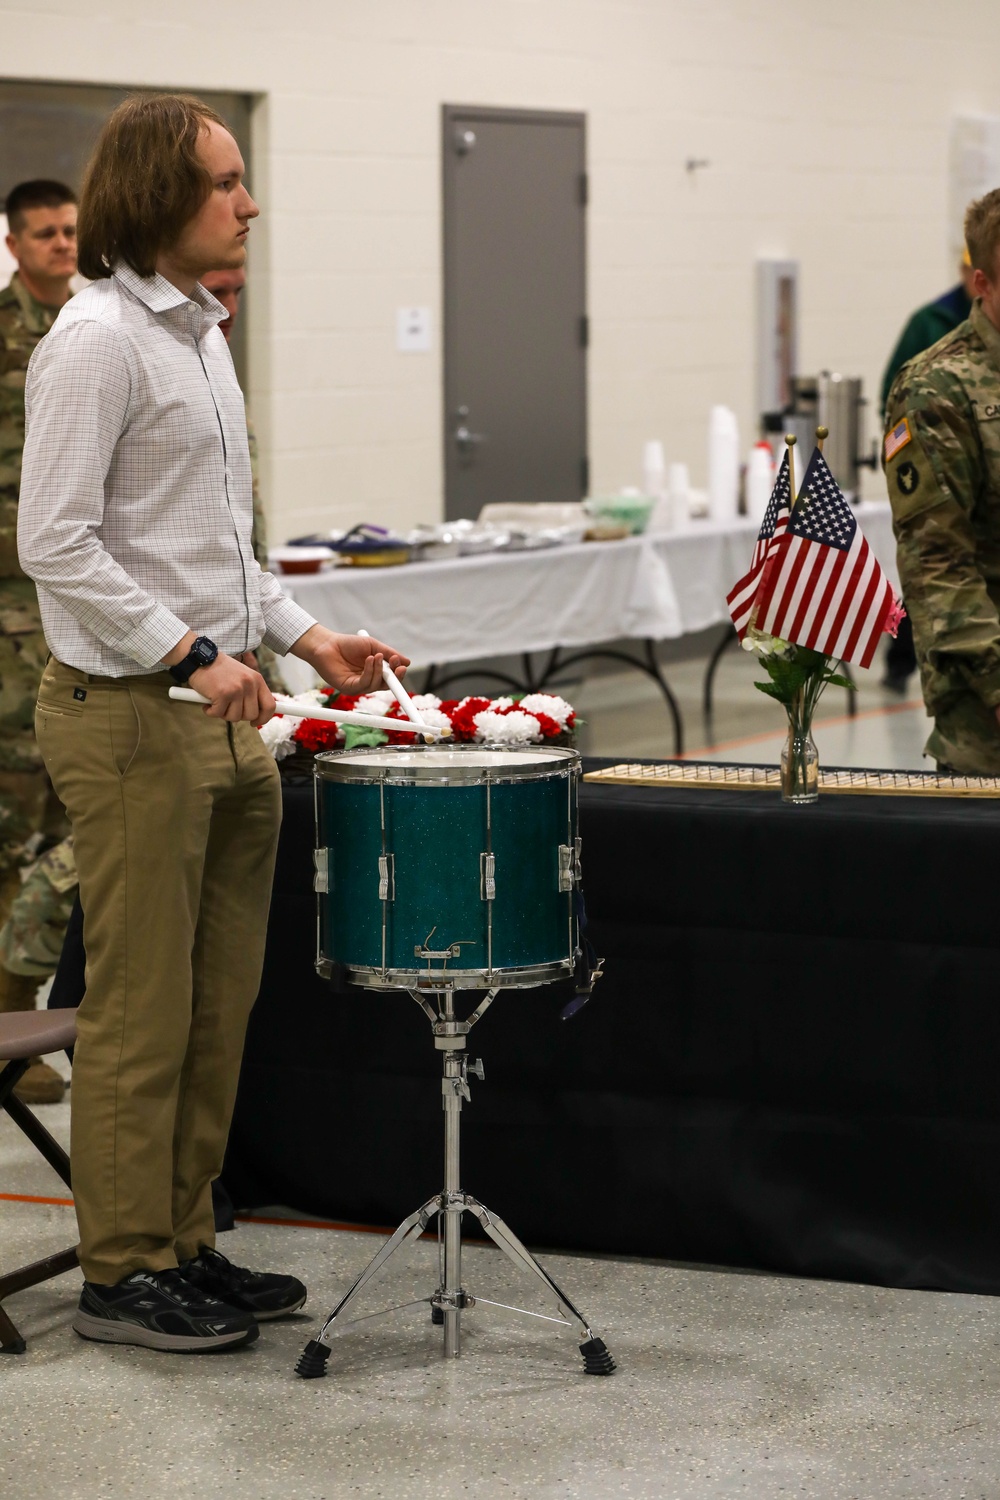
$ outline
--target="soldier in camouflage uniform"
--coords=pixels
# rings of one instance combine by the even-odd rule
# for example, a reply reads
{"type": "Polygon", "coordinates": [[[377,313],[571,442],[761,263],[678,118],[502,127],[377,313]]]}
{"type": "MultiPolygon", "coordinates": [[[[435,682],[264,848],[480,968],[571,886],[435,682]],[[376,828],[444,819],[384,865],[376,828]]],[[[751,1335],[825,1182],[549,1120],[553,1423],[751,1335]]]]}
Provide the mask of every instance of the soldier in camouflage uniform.
{"type": "Polygon", "coordinates": [[[904,596],[912,621],[925,702],[936,723],[926,749],[940,764],[966,774],[1000,775],[1000,314],[1000,188],[969,206],[965,232],[975,275],[975,301],[968,319],[902,368],[890,391],[884,459],[904,596]]]}
{"type": "MultiPolygon", "coordinates": [[[[74,193],[62,184],[42,181],[21,184],[7,195],[6,209],[10,231],[6,244],[20,266],[9,286],[0,292],[0,924],[21,892],[21,870],[47,841],[54,841],[66,833],[65,817],[51,790],[33,734],[34,701],[47,654],[34,585],[19,567],[16,546],[16,521],[24,431],[24,388],[28,359],[70,295],[69,281],[76,270],[74,193]]],[[[34,1008],[38,976],[9,970],[0,960],[0,1012],[34,1008]]],[[[51,1102],[63,1097],[63,1080],[48,1065],[35,1060],[18,1087],[19,1096],[32,1103],[51,1102]]]]}
{"type": "Polygon", "coordinates": [[[55,973],[61,954],[67,926],[76,895],[78,880],[73,849],[73,841],[71,836],[41,855],[33,864],[11,905],[8,919],[0,930],[0,965],[11,975],[22,976],[37,985],[55,973]]]}

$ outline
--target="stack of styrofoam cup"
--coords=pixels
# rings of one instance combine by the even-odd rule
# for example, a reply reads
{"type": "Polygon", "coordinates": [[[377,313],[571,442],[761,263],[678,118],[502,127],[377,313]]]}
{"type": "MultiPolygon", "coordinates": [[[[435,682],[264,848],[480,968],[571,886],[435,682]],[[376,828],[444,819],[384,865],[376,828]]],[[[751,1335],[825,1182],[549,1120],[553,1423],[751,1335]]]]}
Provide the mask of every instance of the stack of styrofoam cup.
{"type": "Polygon", "coordinates": [[[663,445],[660,440],[648,440],[644,446],[643,459],[644,493],[655,501],[647,527],[650,532],[662,532],[671,530],[675,523],[674,507],[672,498],[668,491],[663,445]]]}
{"type": "Polygon", "coordinates": [[[717,405],[711,409],[708,440],[709,514],[713,521],[725,523],[736,519],[738,512],[739,480],[739,440],[737,419],[734,412],[725,406],[717,405]]]}

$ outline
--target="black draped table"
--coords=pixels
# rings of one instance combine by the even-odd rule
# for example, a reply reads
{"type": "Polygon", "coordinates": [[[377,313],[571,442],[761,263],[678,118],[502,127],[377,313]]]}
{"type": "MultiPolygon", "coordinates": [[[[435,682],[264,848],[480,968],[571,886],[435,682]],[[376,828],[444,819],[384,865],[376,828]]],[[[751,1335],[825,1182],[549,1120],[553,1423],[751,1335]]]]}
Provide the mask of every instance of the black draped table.
{"type": "MultiPolygon", "coordinates": [[[[562,987],[502,993],[469,1040],[487,1071],[463,1117],[464,1180],[531,1244],[751,1267],[904,1286],[1000,1292],[1000,1109],[996,1077],[1000,1050],[1000,801],[829,795],[813,808],[785,808],[774,791],[584,785],[581,794],[585,884],[592,931],[607,968],[590,1004],[570,1021],[561,1021],[562,987]]],[[[424,1017],[409,996],[333,990],[313,973],[312,790],[289,784],[262,990],[251,1024],[225,1178],[239,1205],[284,1203],[313,1214],[388,1227],[440,1188],[440,1064],[424,1017]]]]}

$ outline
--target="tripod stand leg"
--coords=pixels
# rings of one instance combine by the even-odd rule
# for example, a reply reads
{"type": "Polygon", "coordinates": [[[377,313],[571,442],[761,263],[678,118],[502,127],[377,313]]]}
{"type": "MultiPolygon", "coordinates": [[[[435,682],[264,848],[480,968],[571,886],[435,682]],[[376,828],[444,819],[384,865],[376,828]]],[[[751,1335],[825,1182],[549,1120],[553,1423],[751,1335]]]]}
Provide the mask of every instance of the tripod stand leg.
{"type": "Polygon", "coordinates": [[[341,1318],[361,1292],[378,1274],[389,1258],[413,1236],[422,1233],[433,1216],[441,1210],[441,1199],[434,1197],[403,1221],[365,1268],[325,1322],[318,1338],[308,1342],[295,1367],[297,1373],[303,1378],[319,1378],[325,1374],[325,1365],[330,1353],[331,1341],[336,1332],[336,1321],[341,1318]]]}
{"type": "Polygon", "coordinates": [[[508,1226],[476,1200],[465,1196],[465,1210],[477,1218],[488,1235],[515,1265],[531,1274],[556,1300],[560,1311],[566,1318],[575,1323],[585,1337],[579,1348],[584,1359],[585,1373],[610,1375],[616,1367],[602,1340],[596,1337],[584,1317],[508,1226]]]}

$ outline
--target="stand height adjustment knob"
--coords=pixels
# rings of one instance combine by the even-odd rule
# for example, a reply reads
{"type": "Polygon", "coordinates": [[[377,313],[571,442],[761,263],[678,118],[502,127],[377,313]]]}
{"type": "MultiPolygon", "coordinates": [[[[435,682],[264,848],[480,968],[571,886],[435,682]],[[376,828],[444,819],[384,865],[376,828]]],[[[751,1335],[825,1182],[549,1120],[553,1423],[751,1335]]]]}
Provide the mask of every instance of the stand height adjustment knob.
{"type": "Polygon", "coordinates": [[[482,1059],[476,1059],[467,1061],[466,1072],[476,1077],[479,1081],[483,1081],[485,1076],[484,1071],[484,1065],[482,1059]]]}

